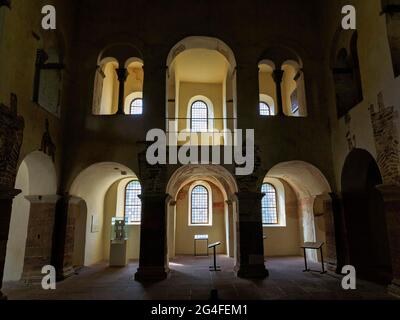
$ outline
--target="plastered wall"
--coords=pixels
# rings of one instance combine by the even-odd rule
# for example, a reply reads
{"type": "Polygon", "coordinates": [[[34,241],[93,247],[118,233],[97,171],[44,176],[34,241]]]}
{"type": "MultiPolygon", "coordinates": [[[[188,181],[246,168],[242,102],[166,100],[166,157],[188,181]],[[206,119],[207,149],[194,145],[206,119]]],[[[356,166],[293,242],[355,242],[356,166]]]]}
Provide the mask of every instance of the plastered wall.
{"type": "MultiPolygon", "coordinates": [[[[199,234],[209,234],[209,244],[219,241],[223,243],[217,248],[217,253],[222,254],[226,254],[226,242],[225,223],[224,200],[221,191],[215,185],[210,183],[212,191],[212,201],[213,205],[212,214],[212,226],[189,226],[189,195],[188,193],[190,185],[186,185],[179,193],[177,197],[176,212],[176,240],[175,245],[176,255],[194,255],[194,235],[199,234]]],[[[206,253],[206,246],[203,240],[197,243],[198,254],[206,253]]]]}

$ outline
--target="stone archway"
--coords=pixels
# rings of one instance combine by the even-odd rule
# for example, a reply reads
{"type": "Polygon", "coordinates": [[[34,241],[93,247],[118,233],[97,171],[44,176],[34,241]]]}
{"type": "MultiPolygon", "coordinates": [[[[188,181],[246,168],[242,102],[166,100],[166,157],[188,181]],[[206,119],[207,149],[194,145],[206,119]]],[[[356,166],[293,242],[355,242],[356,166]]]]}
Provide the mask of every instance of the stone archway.
{"type": "Polygon", "coordinates": [[[45,264],[50,264],[51,258],[51,252],[54,222],[54,215],[56,203],[58,199],[57,192],[57,182],[56,171],[51,158],[42,152],[38,151],[34,151],[26,156],[19,167],[16,180],[16,188],[22,191],[14,200],[12,210],[8,242],[5,268],[4,281],[17,281],[21,279],[28,281],[34,280],[41,275],[41,269],[45,264]]]}
{"type": "MultiPolygon", "coordinates": [[[[333,229],[333,225],[327,225],[327,220],[331,222],[330,215],[333,213],[327,211],[317,212],[316,207],[316,203],[322,201],[326,198],[330,199],[329,195],[331,188],[327,180],[321,171],[317,168],[309,163],[302,161],[290,161],[277,164],[268,171],[266,178],[277,178],[288,183],[295,193],[297,198],[298,215],[300,224],[300,240],[304,242],[309,242],[322,241],[326,243],[324,250],[325,252],[330,244],[327,240],[326,236],[328,229],[333,229]]],[[[317,253],[309,250],[306,256],[313,261],[318,261],[317,253]]]]}
{"type": "Polygon", "coordinates": [[[342,172],[342,179],[341,183],[343,203],[344,217],[348,254],[348,263],[356,267],[358,275],[377,282],[389,283],[392,278],[392,271],[390,251],[386,222],[384,200],[380,192],[375,188],[382,184],[382,176],[375,160],[370,153],[365,150],[359,149],[354,149],[347,157],[342,172]]]}
{"type": "Polygon", "coordinates": [[[168,238],[168,259],[172,258],[175,254],[175,248],[176,244],[175,239],[176,232],[175,225],[177,198],[182,188],[197,181],[205,181],[210,183],[218,188],[222,192],[224,203],[225,233],[225,239],[220,239],[225,242],[227,255],[234,258],[237,265],[238,260],[237,231],[236,224],[238,220],[237,205],[237,199],[236,195],[238,188],[234,177],[224,167],[217,165],[187,165],[176,170],[169,180],[166,191],[168,195],[167,202],[168,238]]]}
{"type": "MultiPolygon", "coordinates": [[[[167,68],[166,77],[166,122],[167,132],[171,134],[171,141],[176,142],[175,134],[184,130],[190,130],[189,120],[190,116],[189,108],[191,100],[196,97],[206,98],[212,114],[209,125],[212,129],[223,133],[224,138],[223,143],[227,144],[229,140],[228,132],[236,129],[237,125],[236,60],[234,53],[228,45],[218,38],[202,36],[189,36],[176,43],[169,52],[166,63],[167,68]]],[[[221,144],[222,140],[216,139],[216,144],[221,144]]]]}
{"type": "MultiPolygon", "coordinates": [[[[111,221],[105,221],[106,216],[104,207],[105,201],[105,196],[110,186],[122,179],[128,178],[137,179],[136,174],[130,169],[122,164],[111,162],[104,162],[91,165],[80,173],[75,179],[70,188],[70,195],[67,205],[68,217],[69,215],[74,225],[70,228],[72,240],[76,234],[75,230],[76,220],[82,214],[87,216],[86,221],[82,221],[86,226],[85,230],[84,249],[85,254],[84,261],[85,266],[91,265],[103,260],[108,256],[105,249],[104,239],[109,239],[111,221]],[[84,210],[78,214],[78,210],[84,210]]],[[[68,261],[67,265],[72,268],[73,261],[68,261]]],[[[73,245],[70,249],[72,251],[73,245]]]]}

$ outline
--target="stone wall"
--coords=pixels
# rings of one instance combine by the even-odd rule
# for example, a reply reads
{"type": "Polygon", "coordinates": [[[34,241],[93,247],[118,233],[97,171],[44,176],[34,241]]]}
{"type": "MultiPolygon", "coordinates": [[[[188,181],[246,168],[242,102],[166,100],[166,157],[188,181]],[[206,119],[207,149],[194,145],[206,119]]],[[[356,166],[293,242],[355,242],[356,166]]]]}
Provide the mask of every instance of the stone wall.
{"type": "Polygon", "coordinates": [[[30,210],[27,236],[25,253],[24,266],[22,280],[29,282],[41,281],[42,277],[41,272],[42,268],[47,265],[51,265],[52,248],[53,240],[53,234],[55,215],[55,208],[57,197],[45,196],[47,197],[37,196],[29,196],[28,199],[31,203],[30,210]]]}
{"type": "Polygon", "coordinates": [[[14,189],[15,181],[17,170],[17,163],[19,156],[23,136],[24,122],[23,118],[17,116],[17,99],[15,95],[11,95],[10,108],[0,103],[0,300],[4,298],[1,290],[6,254],[11,214],[13,198],[21,191],[14,189]]]}
{"type": "Polygon", "coordinates": [[[374,112],[374,106],[371,105],[370,109],[377,155],[377,162],[379,167],[385,184],[393,184],[400,185],[400,161],[399,138],[397,125],[398,121],[398,114],[396,110],[393,106],[389,107],[384,107],[382,92],[378,96],[378,111],[374,112]]]}

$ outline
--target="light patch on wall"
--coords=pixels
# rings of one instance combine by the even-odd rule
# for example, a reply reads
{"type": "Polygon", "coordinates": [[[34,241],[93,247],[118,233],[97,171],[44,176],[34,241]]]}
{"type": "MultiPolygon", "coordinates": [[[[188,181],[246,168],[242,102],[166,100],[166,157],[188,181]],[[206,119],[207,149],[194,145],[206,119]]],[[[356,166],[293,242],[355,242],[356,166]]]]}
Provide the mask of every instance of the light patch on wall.
{"type": "Polygon", "coordinates": [[[98,233],[100,230],[99,220],[97,215],[96,214],[92,214],[91,217],[91,233],[98,233]]]}

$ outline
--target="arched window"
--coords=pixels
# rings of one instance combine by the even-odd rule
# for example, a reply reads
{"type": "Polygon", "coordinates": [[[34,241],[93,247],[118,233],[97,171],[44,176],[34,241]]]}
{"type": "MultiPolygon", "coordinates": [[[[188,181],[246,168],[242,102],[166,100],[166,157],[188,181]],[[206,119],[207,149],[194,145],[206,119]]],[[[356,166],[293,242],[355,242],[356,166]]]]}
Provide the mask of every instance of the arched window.
{"type": "Polygon", "coordinates": [[[198,100],[191,105],[191,114],[190,118],[191,122],[191,131],[194,132],[206,132],[208,129],[208,122],[209,112],[207,104],[204,101],[198,100]]]}
{"type": "Polygon", "coordinates": [[[299,117],[306,117],[307,115],[306,98],[304,76],[302,69],[298,62],[289,60],[282,64],[283,75],[282,84],[282,93],[283,113],[288,116],[299,117]]]}
{"type": "Polygon", "coordinates": [[[198,224],[199,225],[210,224],[209,207],[209,193],[206,187],[201,185],[197,185],[192,189],[191,194],[191,219],[190,224],[194,225],[198,224]]]}
{"type": "Polygon", "coordinates": [[[134,180],[127,184],[125,191],[125,220],[126,224],[133,224],[141,222],[141,201],[139,197],[138,197],[141,193],[141,186],[138,180],[134,180]]]}
{"type": "Polygon", "coordinates": [[[261,101],[259,105],[260,111],[260,115],[263,116],[270,116],[271,114],[271,110],[269,105],[265,102],[263,102],[261,101]]]}
{"type": "Polygon", "coordinates": [[[277,224],[279,223],[278,219],[277,206],[277,195],[275,187],[271,184],[265,182],[262,186],[261,192],[266,194],[263,196],[262,201],[262,221],[263,225],[270,225],[277,224]]]}
{"type": "Polygon", "coordinates": [[[338,118],[345,116],[349,111],[363,101],[363,95],[361,77],[358,54],[358,39],[357,32],[350,33],[339,30],[337,36],[333,59],[333,78],[335,86],[337,112],[338,118]]]}
{"type": "Polygon", "coordinates": [[[130,114],[133,115],[141,115],[143,112],[143,100],[144,99],[138,98],[132,101],[130,105],[130,114]]]}

